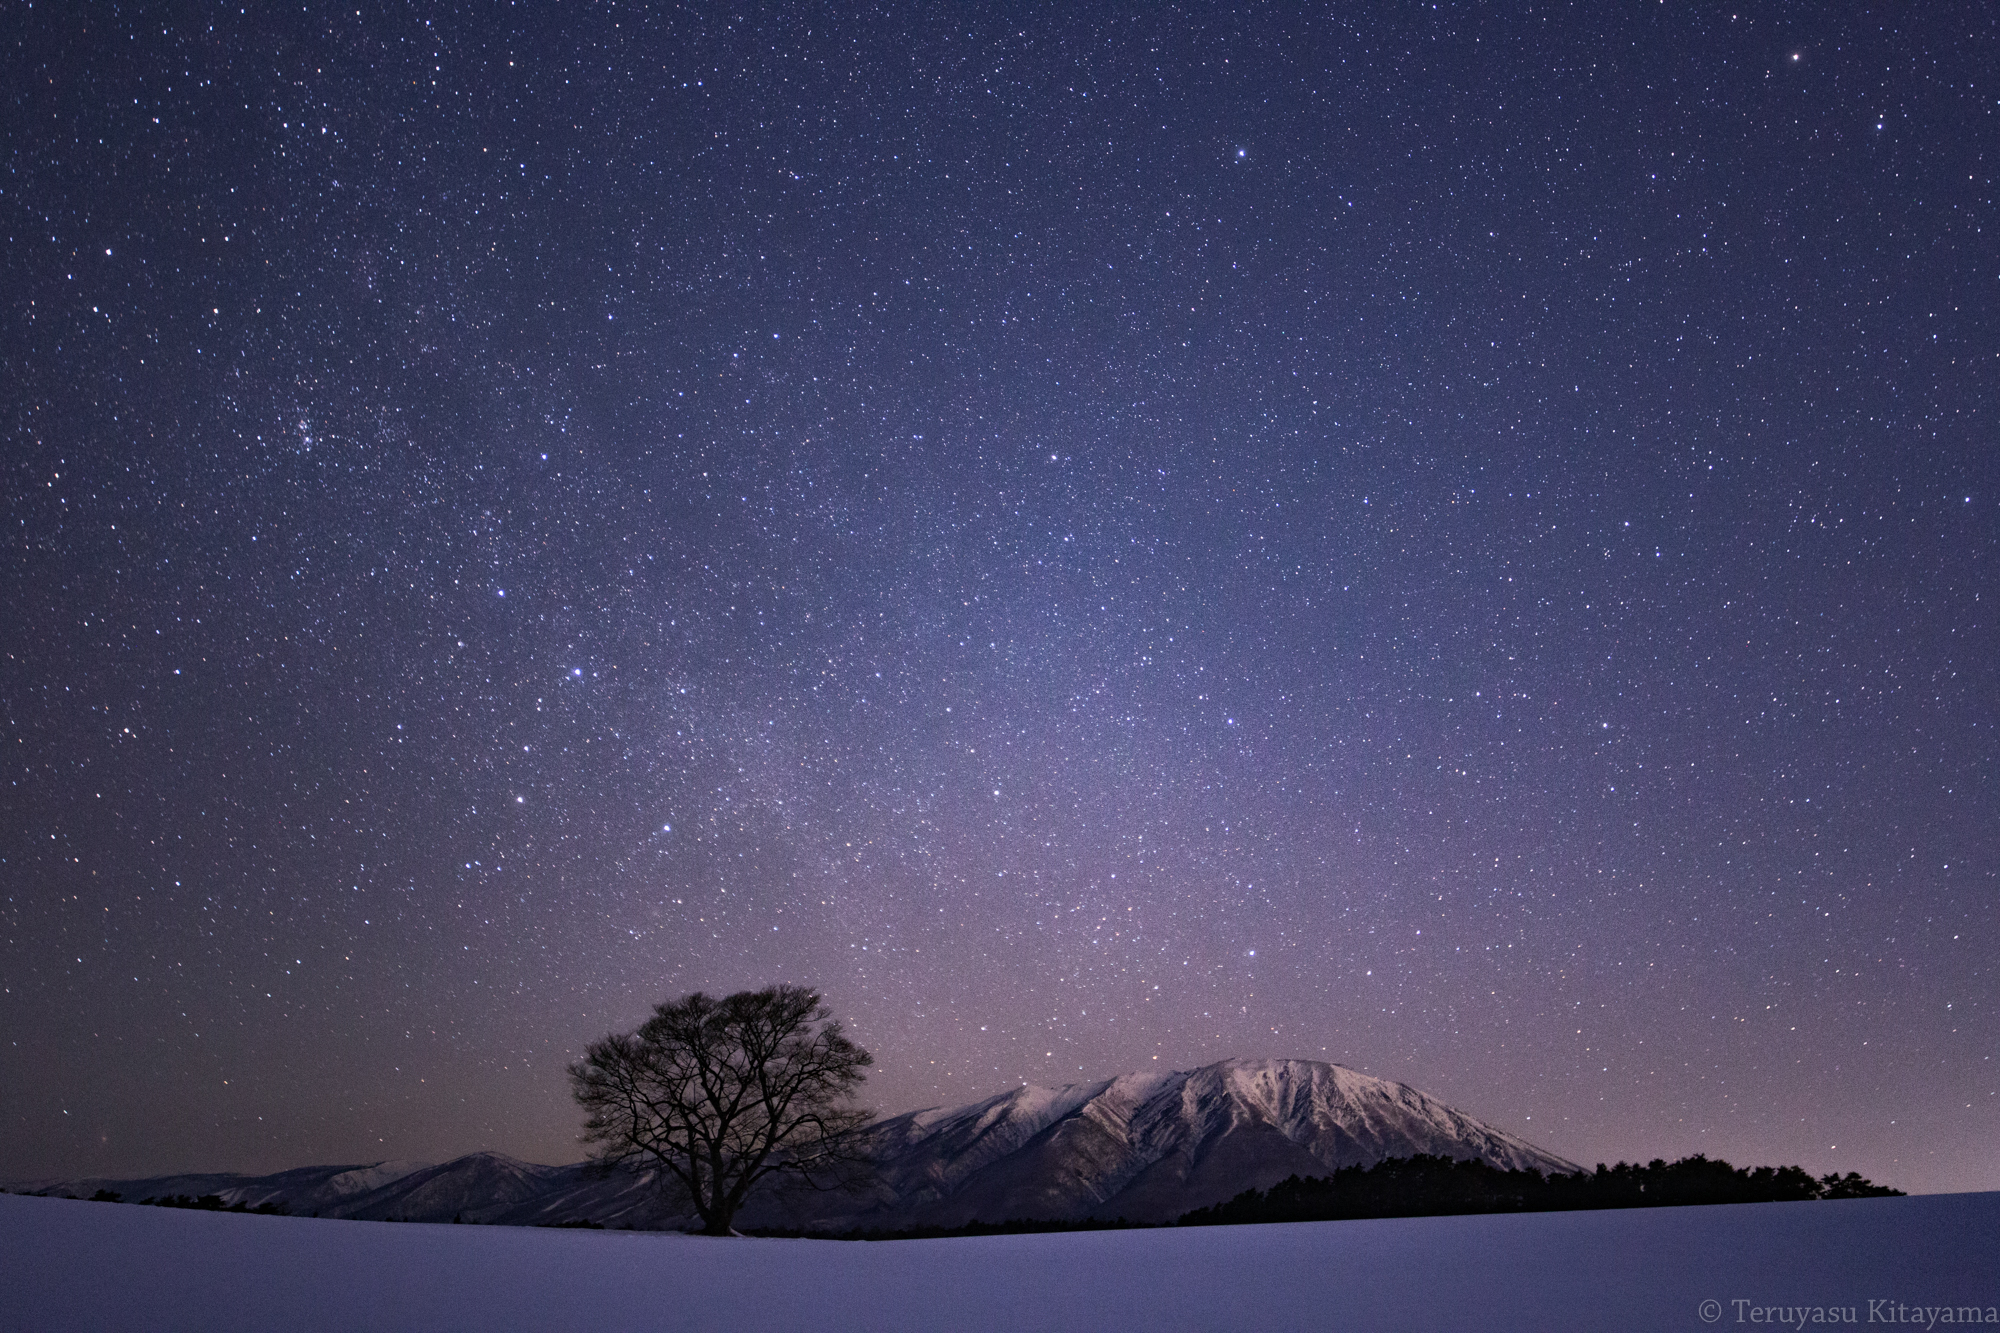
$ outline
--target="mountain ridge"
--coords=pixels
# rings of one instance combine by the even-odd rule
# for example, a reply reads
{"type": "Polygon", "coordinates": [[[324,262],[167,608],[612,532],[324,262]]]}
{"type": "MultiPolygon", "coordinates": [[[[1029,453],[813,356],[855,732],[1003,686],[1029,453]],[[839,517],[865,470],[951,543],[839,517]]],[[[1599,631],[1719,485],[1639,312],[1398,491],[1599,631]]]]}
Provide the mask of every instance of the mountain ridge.
{"type": "MultiPolygon", "coordinates": [[[[1052,1089],[1026,1084],[962,1106],[924,1108],[873,1122],[858,1133],[875,1166],[870,1180],[846,1192],[770,1192],[754,1198],[738,1217],[742,1229],[882,1230],[1016,1220],[1164,1222],[1285,1179],[1422,1153],[1553,1172],[1575,1172],[1577,1165],[1408,1086],[1321,1061],[1234,1058],[1188,1071],[1140,1072],[1052,1089]]],[[[592,1224],[656,1229],[686,1225],[692,1215],[667,1203],[646,1174],[602,1172],[585,1163],[551,1166],[482,1151],[441,1163],[399,1162],[297,1168],[262,1177],[217,1173],[40,1183],[44,1193],[114,1191],[135,1202],[151,1197],[217,1195],[225,1206],[279,1206],[326,1217],[530,1225],[592,1224]]]]}

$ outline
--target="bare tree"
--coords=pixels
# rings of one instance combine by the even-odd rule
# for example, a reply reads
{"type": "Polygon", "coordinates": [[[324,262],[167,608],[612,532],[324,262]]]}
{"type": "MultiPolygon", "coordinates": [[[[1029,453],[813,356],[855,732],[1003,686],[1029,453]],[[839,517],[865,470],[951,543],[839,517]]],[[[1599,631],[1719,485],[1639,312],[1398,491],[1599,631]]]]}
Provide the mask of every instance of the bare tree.
{"type": "Polygon", "coordinates": [[[611,1034],[587,1047],[584,1058],[569,1068],[574,1095],[587,1114],[583,1141],[597,1145],[595,1159],[604,1165],[654,1169],[669,1191],[684,1191],[709,1235],[731,1235],[734,1217],[758,1183],[778,1175],[817,1189],[842,1184],[854,1163],[853,1134],[871,1115],[848,1104],[873,1056],[846,1038],[812,989],[781,984],[716,1000],[700,992],[657,1006],[653,1017],[632,1034],[611,1034]]]}

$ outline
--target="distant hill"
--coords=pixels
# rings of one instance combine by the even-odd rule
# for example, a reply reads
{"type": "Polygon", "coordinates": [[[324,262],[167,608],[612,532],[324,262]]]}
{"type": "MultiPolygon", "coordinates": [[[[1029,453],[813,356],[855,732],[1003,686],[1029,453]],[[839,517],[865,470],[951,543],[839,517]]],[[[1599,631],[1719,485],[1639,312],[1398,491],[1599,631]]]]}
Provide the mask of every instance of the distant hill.
{"type": "MultiPolygon", "coordinates": [[[[1498,1168],[1572,1172],[1577,1165],[1464,1114],[1412,1088],[1331,1064],[1299,1060],[1231,1060],[1194,1070],[1140,1074],[1055,1089],[1024,1086],[967,1106],[918,1111],[877,1122],[862,1132],[877,1166],[872,1181],[854,1193],[809,1193],[759,1198],[739,1216],[738,1226],[837,1230],[959,1225],[971,1221],[1125,1219],[1160,1223],[1287,1180],[1417,1154],[1482,1161],[1498,1168]]],[[[294,1215],[422,1221],[670,1227],[687,1220],[662,1204],[645,1177],[596,1175],[583,1165],[545,1166],[478,1152],[440,1165],[402,1163],[304,1168],[271,1176],[189,1175],[133,1180],[38,1182],[43,1189],[85,1198],[106,1189],[133,1203],[155,1197],[216,1195],[225,1206],[281,1204],[294,1215]]]]}

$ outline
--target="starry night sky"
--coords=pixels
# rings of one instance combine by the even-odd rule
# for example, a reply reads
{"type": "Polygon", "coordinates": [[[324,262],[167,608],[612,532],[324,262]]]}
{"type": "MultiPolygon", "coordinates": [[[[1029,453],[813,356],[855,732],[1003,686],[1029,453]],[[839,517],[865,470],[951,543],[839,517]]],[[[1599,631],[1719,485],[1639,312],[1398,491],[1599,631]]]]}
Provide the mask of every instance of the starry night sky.
{"type": "Polygon", "coordinates": [[[884,1112],[1239,1055],[1323,1058],[1401,1080],[1581,1162],[1697,1153],[1862,1173],[1911,1190],[2000,1188],[2000,611],[1999,20],[1990,6],[1350,4],[1303,7],[354,6],[46,5],[12,10],[4,50],[4,775],[0,807],[0,1175],[248,1169],[499,1149],[546,1162],[580,1157],[563,1067],[590,1040],[687,991],[812,983],[878,1059],[867,1101],[884,1112]]]}

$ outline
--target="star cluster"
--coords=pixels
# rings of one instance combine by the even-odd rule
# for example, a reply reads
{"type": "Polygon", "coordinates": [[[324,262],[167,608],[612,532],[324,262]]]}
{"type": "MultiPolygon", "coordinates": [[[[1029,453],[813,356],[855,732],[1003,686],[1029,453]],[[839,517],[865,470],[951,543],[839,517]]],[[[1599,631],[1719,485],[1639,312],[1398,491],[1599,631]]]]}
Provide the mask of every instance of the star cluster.
{"type": "Polygon", "coordinates": [[[1976,6],[1864,17],[1800,8],[1372,6],[1016,13],[996,7],[732,9],[603,4],[506,8],[35,7],[6,53],[5,280],[5,783],[0,785],[0,1170],[14,1176],[282,1166],[498,1149],[553,1162],[578,1154],[562,1066],[588,1041],[689,990],[815,984],[879,1061],[868,1093],[885,1112],[1233,1055],[1326,1058],[1411,1083],[1578,1161],[1708,1154],[1863,1172],[1906,1189],[1999,1188],[1996,527],[1995,16],[1976,6]]]}

